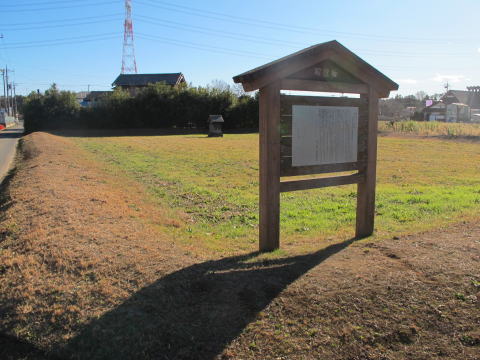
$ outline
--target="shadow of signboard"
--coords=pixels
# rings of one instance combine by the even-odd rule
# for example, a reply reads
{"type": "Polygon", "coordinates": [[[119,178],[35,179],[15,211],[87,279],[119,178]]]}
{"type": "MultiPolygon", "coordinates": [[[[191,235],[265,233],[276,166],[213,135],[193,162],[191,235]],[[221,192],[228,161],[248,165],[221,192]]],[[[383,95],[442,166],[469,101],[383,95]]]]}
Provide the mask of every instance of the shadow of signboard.
{"type": "Polygon", "coordinates": [[[168,275],[136,293],[124,303],[88,325],[62,349],[58,351],[60,356],[84,359],[212,359],[223,351],[226,346],[239,335],[242,331],[283,289],[311,269],[329,257],[350,245],[353,239],[332,246],[312,254],[259,262],[253,260],[259,253],[253,253],[194,265],[168,275]]]}

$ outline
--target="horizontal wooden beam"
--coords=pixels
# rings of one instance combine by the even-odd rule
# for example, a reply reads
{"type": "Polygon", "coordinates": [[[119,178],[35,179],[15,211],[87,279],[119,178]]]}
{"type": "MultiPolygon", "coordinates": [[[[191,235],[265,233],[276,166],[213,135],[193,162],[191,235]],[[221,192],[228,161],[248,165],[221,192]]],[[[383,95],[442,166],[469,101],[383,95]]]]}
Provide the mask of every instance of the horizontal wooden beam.
{"type": "Polygon", "coordinates": [[[365,175],[358,173],[355,174],[342,176],[322,178],[310,179],[303,180],[281,181],[280,184],[280,192],[285,192],[303,190],[333,186],[352,184],[360,183],[364,181],[365,175]]]}
{"type": "Polygon", "coordinates": [[[357,84],[337,82],[331,82],[310,80],[292,79],[282,79],[281,86],[282,90],[314,91],[321,92],[353,93],[356,94],[364,94],[368,93],[368,86],[365,84],[357,84]]]}
{"type": "Polygon", "coordinates": [[[322,165],[302,166],[292,166],[292,157],[281,156],[281,177],[292,176],[296,176],[329,173],[347,171],[364,170],[365,164],[361,161],[345,163],[326,164],[322,165]]]}
{"type": "Polygon", "coordinates": [[[311,96],[285,95],[281,95],[281,115],[292,115],[292,106],[296,105],[319,106],[345,106],[358,107],[360,112],[366,112],[367,103],[366,99],[360,98],[338,97],[311,96]]]}

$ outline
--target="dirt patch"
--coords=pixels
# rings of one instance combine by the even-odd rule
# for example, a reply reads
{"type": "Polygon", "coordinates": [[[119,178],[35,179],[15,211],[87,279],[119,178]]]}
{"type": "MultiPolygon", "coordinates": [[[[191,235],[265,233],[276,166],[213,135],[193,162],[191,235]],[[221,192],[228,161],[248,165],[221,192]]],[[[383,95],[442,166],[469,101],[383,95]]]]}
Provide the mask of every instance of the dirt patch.
{"type": "Polygon", "coordinates": [[[175,221],[144,199],[139,187],[125,178],[108,175],[69,139],[43,133],[36,133],[24,138],[22,145],[24,157],[8,186],[0,231],[0,330],[12,337],[0,338],[0,344],[20,340],[25,348],[15,356],[13,345],[4,347],[3,357],[33,359],[45,355],[76,359],[305,359],[478,359],[480,315],[480,226],[478,222],[459,224],[448,229],[374,243],[347,241],[310,253],[270,259],[252,253],[219,259],[207,254],[195,257],[158,227],[175,221]]]}
{"type": "Polygon", "coordinates": [[[471,223],[458,225],[450,229],[371,244],[356,244],[321,263],[290,286],[263,311],[224,352],[224,357],[238,358],[333,359],[428,359],[437,358],[460,359],[477,359],[480,352],[478,345],[478,328],[480,324],[480,290],[478,266],[480,262],[480,225],[471,223]]]}

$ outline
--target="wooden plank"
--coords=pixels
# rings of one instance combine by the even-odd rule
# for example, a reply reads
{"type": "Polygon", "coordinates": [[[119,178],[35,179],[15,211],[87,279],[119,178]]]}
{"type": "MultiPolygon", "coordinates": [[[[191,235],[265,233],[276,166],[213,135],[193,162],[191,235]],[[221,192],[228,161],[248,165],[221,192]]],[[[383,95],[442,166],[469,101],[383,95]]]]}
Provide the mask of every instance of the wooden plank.
{"type": "Polygon", "coordinates": [[[291,111],[293,105],[301,105],[324,106],[346,106],[361,107],[366,105],[367,103],[366,99],[362,98],[334,97],[307,96],[289,95],[281,95],[281,115],[284,116],[288,115],[292,115],[292,109],[291,111]]]}
{"type": "Polygon", "coordinates": [[[280,135],[283,136],[291,136],[292,132],[292,116],[291,114],[289,115],[281,115],[280,120],[280,135]]]}
{"type": "Polygon", "coordinates": [[[281,148],[280,153],[281,157],[292,157],[292,137],[290,136],[282,136],[280,140],[281,148]]]}
{"type": "MultiPolygon", "coordinates": [[[[362,110],[359,112],[358,135],[358,150],[357,161],[365,165],[367,161],[367,150],[368,128],[368,105],[366,104],[361,107],[362,110]]],[[[361,171],[365,170],[365,168],[360,168],[361,171]]]]}
{"type": "Polygon", "coordinates": [[[280,182],[280,192],[285,192],[318,188],[351,184],[360,183],[364,181],[364,175],[358,173],[356,174],[342,176],[312,179],[301,180],[283,181],[280,182]]]}
{"type": "Polygon", "coordinates": [[[364,168],[364,164],[359,162],[342,163],[334,164],[330,164],[311,166],[302,166],[292,167],[292,158],[290,157],[283,156],[280,158],[281,164],[281,176],[296,176],[318,174],[338,172],[347,171],[352,171],[359,170],[364,168]]]}
{"type": "Polygon", "coordinates": [[[309,91],[328,92],[349,93],[353,93],[360,94],[368,92],[368,86],[364,84],[354,84],[338,82],[317,81],[313,80],[287,79],[283,79],[281,84],[282,90],[292,90],[309,91]]]}
{"type": "Polygon", "coordinates": [[[277,82],[260,89],[259,105],[260,125],[259,123],[260,137],[260,200],[259,207],[260,209],[259,246],[260,251],[273,251],[279,247],[280,223],[280,134],[279,130],[280,114],[280,83],[277,82]]]}
{"type": "Polygon", "coordinates": [[[373,233],[374,229],[375,201],[376,175],[377,147],[378,115],[378,95],[374,88],[370,88],[368,95],[368,119],[367,142],[367,160],[365,166],[365,181],[358,184],[356,223],[356,237],[361,238],[369,236],[373,233]]]}

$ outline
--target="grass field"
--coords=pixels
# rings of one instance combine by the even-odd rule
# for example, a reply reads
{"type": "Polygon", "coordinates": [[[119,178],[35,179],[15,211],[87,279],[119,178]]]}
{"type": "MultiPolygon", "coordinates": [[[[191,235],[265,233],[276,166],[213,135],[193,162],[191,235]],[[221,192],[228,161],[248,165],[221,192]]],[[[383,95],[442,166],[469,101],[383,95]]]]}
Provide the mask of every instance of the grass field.
{"type": "Polygon", "coordinates": [[[366,241],[353,242],[355,188],[351,186],[282,194],[282,250],[269,254],[257,253],[258,136],[254,134],[232,135],[211,139],[201,135],[121,136],[121,132],[52,134],[39,132],[22,138],[16,168],[0,188],[0,359],[44,360],[48,358],[71,359],[200,359],[385,360],[445,358],[459,360],[477,360],[480,343],[480,278],[477,270],[480,259],[480,170],[480,147],[478,141],[453,141],[435,137],[389,136],[379,138],[379,156],[376,236],[366,241]]]}
{"type": "MultiPolygon", "coordinates": [[[[251,248],[257,242],[258,206],[258,134],[238,134],[217,138],[208,138],[203,135],[187,135],[124,137],[78,137],[74,141],[103,163],[109,172],[133,179],[144,187],[149,200],[170,211],[172,221],[169,229],[178,240],[221,252],[234,252],[251,248]]],[[[456,142],[438,139],[416,139],[381,137],[379,143],[376,236],[383,237],[408,231],[414,228],[418,231],[478,213],[480,209],[480,146],[474,142],[456,142]]],[[[281,194],[281,236],[284,249],[309,250],[318,247],[318,241],[347,239],[353,235],[355,216],[356,187],[348,186],[281,194]]]]}

